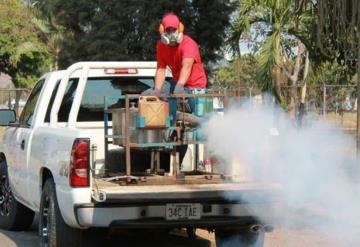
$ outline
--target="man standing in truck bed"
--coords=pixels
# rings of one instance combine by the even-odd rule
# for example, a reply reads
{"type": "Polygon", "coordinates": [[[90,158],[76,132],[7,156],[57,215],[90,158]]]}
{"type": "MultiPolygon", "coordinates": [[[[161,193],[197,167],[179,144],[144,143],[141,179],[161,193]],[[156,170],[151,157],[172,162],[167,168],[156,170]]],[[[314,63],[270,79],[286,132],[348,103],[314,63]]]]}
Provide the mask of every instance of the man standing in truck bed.
{"type": "MultiPolygon", "coordinates": [[[[170,86],[170,94],[201,93],[206,88],[207,80],[204,68],[201,59],[198,44],[191,38],[187,35],[183,34],[184,26],[176,15],[172,13],[167,13],[162,19],[159,30],[162,39],[157,42],[157,68],[155,78],[155,94],[159,94],[164,84],[166,67],[168,66],[171,70],[173,76],[173,80],[170,86]]],[[[171,114],[175,119],[176,113],[176,100],[170,100],[169,103],[171,114]]],[[[194,104],[190,102],[189,103],[191,110],[194,111],[194,104]]]]}

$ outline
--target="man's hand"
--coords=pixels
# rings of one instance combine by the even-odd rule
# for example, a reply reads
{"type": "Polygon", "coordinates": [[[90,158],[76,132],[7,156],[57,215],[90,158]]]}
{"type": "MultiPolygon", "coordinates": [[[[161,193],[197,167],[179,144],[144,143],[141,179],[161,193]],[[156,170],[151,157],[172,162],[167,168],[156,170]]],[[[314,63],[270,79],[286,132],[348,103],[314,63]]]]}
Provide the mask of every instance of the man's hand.
{"type": "Polygon", "coordinates": [[[174,89],[173,94],[176,94],[174,95],[179,94],[185,94],[184,86],[177,83],[174,89]]]}
{"type": "Polygon", "coordinates": [[[141,95],[146,96],[160,96],[161,93],[160,90],[154,89],[155,88],[150,88],[146,90],[141,93],[141,95]]]}

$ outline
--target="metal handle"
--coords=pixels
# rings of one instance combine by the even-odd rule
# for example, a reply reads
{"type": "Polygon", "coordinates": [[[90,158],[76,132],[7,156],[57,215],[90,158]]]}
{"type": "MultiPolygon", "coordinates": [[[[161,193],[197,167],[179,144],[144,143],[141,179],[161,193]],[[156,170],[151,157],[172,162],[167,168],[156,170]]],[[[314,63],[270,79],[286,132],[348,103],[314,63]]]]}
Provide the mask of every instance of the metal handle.
{"type": "Polygon", "coordinates": [[[151,101],[155,102],[156,101],[160,101],[160,99],[156,96],[141,96],[139,99],[139,101],[151,101]]]}
{"type": "Polygon", "coordinates": [[[22,140],[20,146],[23,151],[25,148],[25,140],[22,140]]]}

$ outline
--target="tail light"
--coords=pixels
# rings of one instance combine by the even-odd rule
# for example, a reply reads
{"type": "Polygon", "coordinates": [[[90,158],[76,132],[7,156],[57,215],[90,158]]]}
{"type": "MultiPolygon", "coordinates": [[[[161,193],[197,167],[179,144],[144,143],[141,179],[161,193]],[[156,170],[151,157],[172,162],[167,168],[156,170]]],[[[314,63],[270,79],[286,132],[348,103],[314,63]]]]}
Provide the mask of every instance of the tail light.
{"type": "Polygon", "coordinates": [[[79,138],[74,141],[71,154],[70,173],[70,186],[75,187],[86,187],[90,185],[89,172],[90,168],[89,161],[89,152],[90,140],[88,139],[81,139],[79,138]]]}
{"type": "Polygon", "coordinates": [[[128,68],[119,69],[109,68],[104,70],[105,74],[136,74],[138,73],[137,69],[133,68],[130,68],[126,69],[128,68]]]}

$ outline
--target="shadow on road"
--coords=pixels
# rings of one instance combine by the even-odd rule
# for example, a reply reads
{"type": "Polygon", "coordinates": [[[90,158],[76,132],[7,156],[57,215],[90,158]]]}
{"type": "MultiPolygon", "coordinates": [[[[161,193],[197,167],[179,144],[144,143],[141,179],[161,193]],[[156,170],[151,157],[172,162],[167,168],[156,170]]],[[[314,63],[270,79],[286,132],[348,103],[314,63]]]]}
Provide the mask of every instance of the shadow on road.
{"type": "MultiPolygon", "coordinates": [[[[110,247],[114,246],[129,246],[133,247],[142,246],[140,247],[146,246],[169,247],[167,246],[178,247],[182,246],[191,247],[211,247],[212,245],[211,241],[204,236],[199,236],[195,239],[190,239],[184,230],[174,230],[169,233],[165,232],[154,232],[134,231],[128,232],[108,231],[97,229],[92,229],[84,232],[83,239],[83,246],[89,247],[106,246],[110,247]]],[[[0,230],[0,247],[39,247],[37,227],[38,222],[36,217],[30,231],[15,232],[0,230]]]]}
{"type": "Polygon", "coordinates": [[[22,231],[18,232],[12,231],[8,231],[0,230],[0,246],[3,247],[15,247],[19,246],[34,247],[38,247],[39,245],[38,238],[37,234],[38,234],[37,230],[38,220],[36,216],[31,227],[28,231],[22,231]]]}
{"type": "Polygon", "coordinates": [[[212,247],[211,242],[207,239],[200,237],[193,239],[188,238],[184,230],[176,230],[169,233],[133,231],[128,233],[122,232],[111,233],[99,230],[91,230],[86,232],[84,237],[85,241],[83,244],[85,246],[106,246],[113,247],[121,245],[122,246],[140,247],[147,246],[168,247],[169,246],[176,247],[185,246],[189,247],[193,246],[200,247],[212,247]]]}

